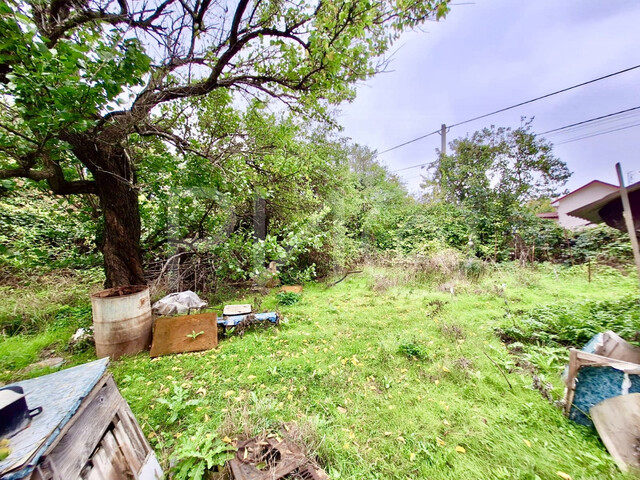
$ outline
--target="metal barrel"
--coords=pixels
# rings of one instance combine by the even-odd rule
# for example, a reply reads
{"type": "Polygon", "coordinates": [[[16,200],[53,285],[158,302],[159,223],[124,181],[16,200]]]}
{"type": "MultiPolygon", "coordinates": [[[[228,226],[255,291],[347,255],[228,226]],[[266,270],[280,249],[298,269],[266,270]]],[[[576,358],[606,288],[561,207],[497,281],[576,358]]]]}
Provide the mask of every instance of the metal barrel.
{"type": "Polygon", "coordinates": [[[149,288],[144,285],[111,288],[91,295],[96,351],[98,358],[107,357],[116,359],[123,355],[134,354],[149,348],[151,342],[152,326],[152,318],[149,288]]]}

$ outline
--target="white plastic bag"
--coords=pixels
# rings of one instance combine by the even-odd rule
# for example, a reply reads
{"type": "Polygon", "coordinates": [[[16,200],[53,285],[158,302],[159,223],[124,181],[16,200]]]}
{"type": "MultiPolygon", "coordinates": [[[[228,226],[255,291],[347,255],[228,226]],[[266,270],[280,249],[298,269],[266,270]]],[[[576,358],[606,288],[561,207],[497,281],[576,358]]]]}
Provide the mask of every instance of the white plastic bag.
{"type": "Polygon", "coordinates": [[[170,315],[183,314],[187,313],[191,310],[199,310],[206,307],[207,303],[199,298],[197,294],[189,290],[188,291],[173,293],[166,296],[156,302],[152,306],[152,310],[155,315],[170,315]]]}

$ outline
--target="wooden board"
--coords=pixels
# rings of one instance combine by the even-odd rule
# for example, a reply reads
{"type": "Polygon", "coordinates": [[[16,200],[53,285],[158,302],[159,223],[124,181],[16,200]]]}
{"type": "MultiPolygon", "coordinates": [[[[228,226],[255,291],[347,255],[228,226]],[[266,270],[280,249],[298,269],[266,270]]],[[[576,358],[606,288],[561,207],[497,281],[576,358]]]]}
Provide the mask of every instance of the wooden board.
{"type": "Polygon", "coordinates": [[[237,305],[226,305],[223,310],[223,315],[226,316],[248,314],[252,312],[252,306],[249,304],[239,304],[237,305]]]}
{"type": "Polygon", "coordinates": [[[161,317],[156,320],[153,333],[153,340],[150,353],[151,358],[163,355],[207,350],[216,348],[218,343],[217,328],[217,315],[213,312],[193,315],[170,317],[161,317]],[[193,338],[193,333],[197,334],[203,332],[193,338]]]}
{"type": "Polygon", "coordinates": [[[72,424],[66,433],[47,457],[54,464],[62,479],[74,479],[78,477],[87,460],[100,442],[110,424],[115,412],[121,407],[124,401],[118,391],[113,379],[109,377],[98,393],[82,413],[72,424]]]}
{"type": "Polygon", "coordinates": [[[281,292],[290,293],[301,294],[303,291],[303,286],[301,285],[289,285],[287,286],[282,286],[280,290],[281,292]]]}
{"type": "Polygon", "coordinates": [[[604,444],[618,466],[624,472],[632,471],[636,474],[640,473],[640,463],[639,459],[640,449],[640,393],[611,397],[590,408],[591,418],[604,444]]]}

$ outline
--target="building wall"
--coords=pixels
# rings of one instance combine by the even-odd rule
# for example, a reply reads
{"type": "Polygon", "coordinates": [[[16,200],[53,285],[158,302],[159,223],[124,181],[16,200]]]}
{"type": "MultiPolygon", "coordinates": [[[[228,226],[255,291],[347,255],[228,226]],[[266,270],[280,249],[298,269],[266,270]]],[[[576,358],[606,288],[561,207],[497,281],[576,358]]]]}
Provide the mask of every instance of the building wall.
{"type": "Polygon", "coordinates": [[[569,194],[565,197],[553,204],[557,206],[558,218],[558,222],[563,228],[574,230],[594,225],[586,220],[568,215],[567,213],[580,207],[586,205],[595,201],[618,190],[618,188],[610,185],[598,183],[593,184],[569,194]]]}

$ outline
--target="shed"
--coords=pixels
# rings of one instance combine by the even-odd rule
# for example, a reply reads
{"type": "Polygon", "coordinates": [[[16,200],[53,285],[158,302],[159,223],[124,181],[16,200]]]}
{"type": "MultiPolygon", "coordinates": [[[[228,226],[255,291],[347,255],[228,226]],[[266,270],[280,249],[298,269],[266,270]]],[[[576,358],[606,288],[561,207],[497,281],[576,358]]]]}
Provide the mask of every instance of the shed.
{"type": "Polygon", "coordinates": [[[112,377],[107,371],[108,358],[96,361],[37,378],[23,381],[12,384],[23,388],[29,408],[42,407],[42,413],[32,419],[30,426],[10,438],[10,455],[0,463],[0,477],[4,480],[123,480],[127,479],[154,480],[163,478],[162,471],[152,450],[135,419],[128,405],[121,395],[112,377]]]}

